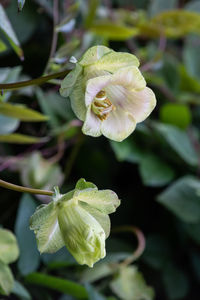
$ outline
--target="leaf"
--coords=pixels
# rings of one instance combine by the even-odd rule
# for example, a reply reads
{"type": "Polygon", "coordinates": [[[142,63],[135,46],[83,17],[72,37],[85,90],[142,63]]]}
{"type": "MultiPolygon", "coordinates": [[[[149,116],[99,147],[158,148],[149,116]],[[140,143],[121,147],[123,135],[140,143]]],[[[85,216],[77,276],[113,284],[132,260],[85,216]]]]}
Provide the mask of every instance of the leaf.
{"type": "Polygon", "coordinates": [[[33,232],[30,231],[29,226],[29,219],[34,212],[36,208],[36,204],[32,197],[28,194],[24,194],[21,199],[17,214],[15,226],[15,231],[19,245],[20,251],[20,256],[18,262],[18,268],[21,274],[25,275],[36,270],[39,265],[40,257],[38,250],[37,250],[35,238],[33,232]]]}
{"type": "Polygon", "coordinates": [[[174,125],[182,129],[185,129],[190,125],[192,117],[190,110],[187,105],[174,103],[168,103],[162,106],[161,107],[159,114],[160,112],[160,118],[162,122],[174,125]]]}
{"type": "Polygon", "coordinates": [[[20,46],[19,42],[15,33],[6,14],[2,5],[0,3],[0,28],[3,32],[9,41],[11,45],[15,51],[22,60],[24,59],[23,52],[23,51],[20,46]]]}
{"type": "Polygon", "coordinates": [[[30,109],[23,105],[18,105],[2,102],[0,104],[0,114],[17,119],[22,120],[20,121],[36,122],[45,121],[49,118],[47,116],[43,115],[40,113],[31,109],[30,109]]]}
{"type": "Polygon", "coordinates": [[[4,263],[0,260],[0,294],[7,295],[9,295],[12,290],[14,282],[13,276],[11,271],[8,265],[4,263]]]}
{"type": "Polygon", "coordinates": [[[27,135],[19,134],[15,133],[17,134],[10,134],[0,135],[0,142],[8,143],[23,144],[32,144],[40,142],[41,140],[40,138],[32,137],[27,135]]]}
{"type": "Polygon", "coordinates": [[[13,132],[18,128],[19,124],[19,120],[3,116],[4,115],[0,115],[0,135],[12,133],[13,132]]]}
{"type": "Polygon", "coordinates": [[[153,126],[163,137],[166,140],[173,150],[175,150],[180,157],[187,163],[192,166],[194,166],[198,165],[198,157],[196,152],[192,145],[187,133],[174,126],[158,123],[154,123],[153,126]]]}
{"type": "Polygon", "coordinates": [[[95,18],[96,12],[100,3],[99,2],[101,1],[97,0],[90,0],[88,3],[88,9],[87,14],[85,20],[85,27],[87,28],[91,26],[95,18]]]}
{"type": "Polygon", "coordinates": [[[119,272],[118,276],[111,281],[110,286],[114,293],[123,300],[142,300],[140,299],[149,300],[153,300],[154,296],[154,291],[151,287],[147,286],[143,277],[142,273],[139,272],[135,266],[129,266],[127,267],[122,267],[120,271],[119,272]]]}
{"type": "Polygon", "coordinates": [[[121,41],[126,40],[138,34],[138,29],[133,27],[129,27],[125,25],[117,23],[109,22],[111,21],[103,20],[105,21],[100,21],[93,23],[89,29],[91,31],[98,35],[108,39],[110,40],[114,40],[118,41],[123,40],[121,41]]]}
{"type": "Polygon", "coordinates": [[[88,293],[88,300],[106,300],[106,298],[98,292],[91,286],[93,285],[91,285],[87,283],[88,284],[85,284],[86,289],[88,293]]]}
{"type": "Polygon", "coordinates": [[[18,10],[21,11],[22,11],[23,7],[25,3],[25,0],[17,0],[18,2],[18,10]]]}
{"type": "Polygon", "coordinates": [[[48,253],[53,253],[57,251],[65,245],[64,241],[63,241],[58,222],[57,216],[57,212],[56,203],[52,202],[47,205],[43,205],[39,206],[30,219],[30,229],[33,230],[36,235],[37,242],[38,248],[41,253],[45,252],[48,253]]]}
{"type": "Polygon", "coordinates": [[[75,282],[53,276],[48,275],[39,273],[32,273],[25,277],[26,282],[37,285],[49,288],[75,297],[78,299],[87,299],[87,293],[84,287],[79,284],[75,283],[75,282]]]}
{"type": "Polygon", "coordinates": [[[85,269],[81,276],[82,280],[82,282],[87,282],[91,283],[95,281],[99,280],[110,275],[114,272],[114,269],[112,265],[107,263],[106,263],[101,262],[94,265],[93,268],[89,268],[85,269]]]}
{"type": "Polygon", "coordinates": [[[19,250],[16,238],[15,237],[11,231],[5,229],[1,229],[0,227],[0,260],[6,264],[8,264],[13,262],[18,258],[19,254],[19,250]]]}
{"type": "Polygon", "coordinates": [[[4,52],[7,48],[6,44],[1,40],[0,41],[0,53],[4,52]]]}
{"type": "Polygon", "coordinates": [[[200,68],[199,55],[198,57],[199,51],[199,46],[200,40],[199,36],[193,35],[191,35],[186,39],[185,46],[183,50],[183,61],[187,70],[188,73],[195,78],[199,79],[200,77],[200,68]]]}
{"type": "Polygon", "coordinates": [[[176,0],[167,0],[169,1],[163,0],[154,0],[150,2],[149,9],[149,13],[151,17],[160,13],[164,11],[168,11],[174,9],[177,5],[178,1],[176,0]]]}
{"type": "Polygon", "coordinates": [[[189,236],[191,238],[198,244],[200,245],[200,221],[199,223],[191,224],[184,224],[184,228],[187,233],[189,236]]]}
{"type": "Polygon", "coordinates": [[[186,297],[189,291],[189,281],[187,277],[183,271],[179,269],[171,263],[170,263],[164,267],[162,277],[163,275],[163,280],[168,297],[168,299],[172,299],[173,300],[178,299],[182,299],[186,297]]]}
{"type": "Polygon", "coordinates": [[[186,176],[181,178],[171,185],[163,192],[157,197],[157,201],[168,209],[184,222],[192,223],[196,223],[200,222],[200,193],[199,195],[200,187],[200,182],[197,178],[190,176],[186,176]]]}
{"type": "Polygon", "coordinates": [[[14,282],[14,286],[12,290],[12,293],[16,295],[18,297],[20,298],[18,299],[27,300],[31,300],[32,298],[27,289],[19,282],[15,280],[14,282]]]}
{"type": "Polygon", "coordinates": [[[151,186],[161,186],[165,185],[171,181],[172,181],[175,175],[174,171],[168,164],[163,161],[158,157],[152,154],[148,154],[141,159],[139,167],[140,174],[142,178],[144,185],[151,186]]]}

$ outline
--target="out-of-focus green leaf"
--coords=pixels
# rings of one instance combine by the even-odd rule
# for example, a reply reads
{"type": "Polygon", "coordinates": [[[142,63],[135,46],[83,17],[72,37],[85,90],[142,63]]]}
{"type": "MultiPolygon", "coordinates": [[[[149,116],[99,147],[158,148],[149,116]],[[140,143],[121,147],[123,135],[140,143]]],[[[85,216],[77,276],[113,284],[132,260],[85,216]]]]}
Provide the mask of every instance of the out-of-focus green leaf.
{"type": "Polygon", "coordinates": [[[32,298],[27,289],[19,282],[15,280],[14,282],[14,286],[12,290],[13,295],[14,294],[22,300],[31,300],[32,298]]]}
{"type": "Polygon", "coordinates": [[[162,122],[177,126],[178,127],[182,129],[186,129],[190,124],[192,119],[192,116],[190,110],[187,105],[174,103],[169,103],[162,105],[159,112],[160,114],[160,119],[162,122]]]}
{"type": "Polygon", "coordinates": [[[198,163],[198,157],[196,152],[186,132],[174,126],[165,124],[158,123],[154,123],[154,127],[163,137],[169,144],[186,163],[192,166],[196,166],[198,163]]]}
{"type": "Polygon", "coordinates": [[[22,105],[17,105],[3,102],[1,103],[0,104],[0,114],[2,114],[6,116],[21,120],[21,121],[34,122],[46,121],[48,118],[48,117],[38,112],[28,108],[26,106],[22,105]]]}
{"type": "Polygon", "coordinates": [[[112,141],[110,143],[113,150],[115,154],[117,159],[120,161],[127,161],[133,163],[137,163],[140,161],[144,154],[144,151],[140,149],[132,139],[133,138],[127,138],[127,139],[120,143],[112,141]]]}
{"type": "Polygon", "coordinates": [[[7,48],[6,44],[1,40],[0,41],[0,53],[5,51],[7,48]]]}
{"type": "Polygon", "coordinates": [[[117,40],[115,41],[122,40],[126,40],[132,37],[137,35],[138,31],[138,29],[137,28],[129,27],[125,25],[117,23],[116,23],[107,20],[95,22],[90,26],[89,30],[100,36],[101,36],[110,40],[117,40]]]}
{"type": "Polygon", "coordinates": [[[187,296],[187,294],[189,290],[189,282],[187,277],[183,271],[179,269],[171,263],[170,263],[163,268],[163,281],[165,286],[166,292],[168,296],[168,299],[173,300],[178,299],[182,299],[187,296]]]}
{"type": "Polygon", "coordinates": [[[0,3],[0,28],[3,32],[9,41],[11,45],[20,58],[22,59],[24,58],[23,53],[23,51],[20,46],[19,42],[15,33],[6,14],[2,5],[0,3]]]}
{"type": "Polygon", "coordinates": [[[169,1],[163,0],[155,0],[151,1],[149,6],[149,10],[148,10],[151,17],[156,15],[164,11],[168,11],[173,9],[176,8],[178,1],[179,0],[167,0],[169,1]]]}
{"type": "Polygon", "coordinates": [[[200,196],[199,192],[200,188],[200,182],[197,178],[190,176],[186,176],[176,181],[176,182],[171,185],[158,196],[157,201],[163,205],[172,212],[183,221],[190,223],[196,223],[200,222],[200,196]]]}
{"type": "Polygon", "coordinates": [[[106,300],[106,298],[98,292],[92,287],[93,286],[87,283],[85,286],[86,286],[86,289],[88,293],[88,300],[106,300]]]}
{"type": "Polygon", "coordinates": [[[17,0],[18,2],[18,10],[21,11],[22,11],[23,7],[25,3],[25,0],[17,0]]]}
{"type": "Polygon", "coordinates": [[[18,210],[15,226],[15,231],[19,245],[20,251],[20,256],[18,262],[18,268],[21,274],[25,275],[32,272],[36,270],[39,264],[40,258],[40,256],[36,246],[36,241],[33,232],[30,231],[29,226],[29,220],[31,216],[34,212],[37,206],[35,202],[31,196],[27,194],[24,194],[21,199],[20,204],[18,210]]]}
{"type": "Polygon", "coordinates": [[[26,282],[49,288],[75,297],[78,299],[87,299],[87,292],[83,286],[72,281],[66,280],[67,279],[62,279],[57,277],[39,273],[33,273],[26,276],[26,282]]]}
{"type": "Polygon", "coordinates": [[[18,258],[19,254],[19,250],[16,238],[15,237],[11,231],[5,229],[1,229],[0,227],[0,260],[6,264],[12,263],[13,262],[18,258]]]}
{"type": "Polygon", "coordinates": [[[113,267],[107,263],[100,263],[102,262],[95,264],[93,268],[88,268],[83,272],[81,277],[83,282],[93,282],[97,280],[101,279],[107,276],[112,274],[114,269],[114,267],[113,267]]]}
{"type": "Polygon", "coordinates": [[[86,28],[90,27],[92,24],[94,20],[96,13],[97,7],[98,9],[99,3],[101,1],[97,0],[92,0],[88,1],[88,11],[87,15],[85,19],[85,24],[86,28]]]}
{"type": "Polygon", "coordinates": [[[185,46],[183,50],[183,60],[186,68],[189,74],[195,78],[200,78],[200,70],[199,51],[200,37],[195,35],[190,35],[186,40],[185,46]]]}
{"type": "Polygon", "coordinates": [[[198,12],[200,12],[200,1],[198,0],[192,0],[194,1],[190,1],[187,3],[186,4],[184,7],[184,9],[191,11],[198,12]]]}
{"type": "Polygon", "coordinates": [[[187,71],[185,65],[181,65],[180,67],[179,65],[180,79],[180,89],[184,91],[198,93],[200,93],[200,84],[199,80],[190,75],[187,71]]]}
{"type": "Polygon", "coordinates": [[[8,134],[14,132],[16,130],[19,125],[19,120],[12,118],[6,117],[2,115],[0,115],[0,135],[4,134],[8,134]]]}
{"type": "Polygon", "coordinates": [[[172,181],[175,175],[174,171],[168,164],[163,161],[158,157],[152,154],[148,154],[150,155],[146,155],[141,159],[139,167],[140,174],[142,178],[144,185],[151,186],[161,186],[165,185],[171,181],[172,181]]]}
{"type": "Polygon", "coordinates": [[[197,243],[200,245],[200,221],[199,223],[191,224],[184,224],[184,228],[189,236],[197,243]]]}
{"type": "Polygon", "coordinates": [[[191,260],[193,268],[195,272],[196,276],[199,282],[200,280],[200,257],[199,252],[193,252],[191,255],[191,260]]]}
{"type": "MultiPolygon", "coordinates": [[[[22,69],[21,65],[16,67],[10,68],[0,68],[0,82],[3,83],[9,83],[16,82],[18,80],[20,73],[22,69]]],[[[0,101],[4,101],[4,102],[8,100],[12,93],[12,91],[6,91],[2,90],[0,94],[0,101]]]]}
{"type": "Polygon", "coordinates": [[[0,294],[7,295],[9,295],[12,290],[14,282],[13,276],[10,269],[8,265],[4,263],[0,260],[0,294]]]}
{"type": "Polygon", "coordinates": [[[12,133],[14,134],[10,134],[0,135],[0,142],[4,143],[8,143],[23,144],[32,144],[37,143],[42,140],[40,138],[32,137],[27,135],[19,134],[15,133],[17,134],[12,133]]]}

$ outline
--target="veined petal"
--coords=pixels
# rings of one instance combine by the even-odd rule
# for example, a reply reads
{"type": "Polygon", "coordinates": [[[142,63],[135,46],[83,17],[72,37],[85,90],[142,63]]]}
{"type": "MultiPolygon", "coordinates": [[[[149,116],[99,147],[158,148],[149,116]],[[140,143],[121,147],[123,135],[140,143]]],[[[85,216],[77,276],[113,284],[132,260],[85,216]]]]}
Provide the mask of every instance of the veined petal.
{"type": "Polygon", "coordinates": [[[98,45],[99,46],[94,46],[89,49],[88,49],[79,62],[79,64],[85,67],[85,66],[93,64],[100,59],[107,53],[111,52],[115,52],[113,50],[107,47],[98,45]]]}
{"type": "Polygon", "coordinates": [[[117,107],[116,110],[109,114],[109,115],[106,120],[103,121],[101,127],[101,131],[103,135],[112,140],[120,142],[122,141],[130,135],[134,130],[136,126],[136,124],[135,120],[131,114],[125,111],[119,107],[117,107]]]}
{"type": "Polygon", "coordinates": [[[72,109],[78,118],[83,121],[85,118],[86,112],[85,99],[85,95],[84,97],[85,90],[84,85],[85,81],[83,76],[80,76],[78,81],[76,83],[73,88],[73,90],[70,95],[71,105],[72,109]]]}
{"type": "Polygon", "coordinates": [[[111,82],[112,78],[113,75],[103,75],[105,76],[101,76],[93,78],[87,81],[86,86],[85,100],[85,104],[86,106],[90,105],[97,94],[100,91],[105,87],[111,82]]]}
{"type": "Polygon", "coordinates": [[[128,89],[141,90],[145,88],[146,86],[146,82],[144,78],[138,68],[134,66],[130,66],[119,70],[114,74],[113,75],[112,79],[111,84],[118,85],[122,86],[128,89]]]}
{"type": "Polygon", "coordinates": [[[99,118],[92,112],[91,107],[89,107],[87,111],[86,118],[84,124],[82,128],[82,130],[84,134],[92,136],[97,137],[101,135],[101,129],[100,131],[101,122],[99,118]]]}

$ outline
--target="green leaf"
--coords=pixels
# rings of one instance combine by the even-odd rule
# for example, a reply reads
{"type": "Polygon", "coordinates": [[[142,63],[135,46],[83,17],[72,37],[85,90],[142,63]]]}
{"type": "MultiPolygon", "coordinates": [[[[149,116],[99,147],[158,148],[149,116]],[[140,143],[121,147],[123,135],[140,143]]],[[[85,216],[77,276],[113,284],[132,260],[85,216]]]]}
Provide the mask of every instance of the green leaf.
{"type": "Polygon", "coordinates": [[[10,134],[0,135],[0,142],[8,143],[23,144],[32,144],[40,142],[41,140],[40,138],[32,137],[27,135],[19,134],[15,133],[17,134],[10,134]]]}
{"type": "Polygon", "coordinates": [[[200,70],[199,53],[199,46],[200,40],[199,36],[194,35],[190,35],[186,40],[185,46],[183,50],[183,61],[189,74],[195,78],[199,79],[200,77],[200,70]]]}
{"type": "Polygon", "coordinates": [[[0,294],[7,295],[9,295],[12,290],[14,282],[13,276],[11,271],[8,265],[4,263],[0,260],[0,294]]]}
{"type": "Polygon", "coordinates": [[[45,252],[48,253],[53,253],[57,251],[65,245],[65,244],[62,238],[58,222],[57,215],[56,202],[52,202],[47,205],[43,205],[39,206],[33,215],[30,220],[30,229],[35,231],[37,242],[38,248],[41,253],[45,252]]]}
{"type": "Polygon", "coordinates": [[[169,1],[163,0],[154,0],[150,2],[149,11],[149,13],[151,17],[160,13],[160,12],[171,10],[176,7],[176,6],[178,2],[178,0],[167,0],[169,1]]]}
{"type": "Polygon", "coordinates": [[[190,176],[186,176],[176,181],[176,182],[171,185],[158,196],[157,201],[163,205],[172,212],[180,219],[185,222],[192,223],[196,223],[200,222],[200,193],[199,195],[200,187],[200,182],[197,178],[190,176]]]}
{"type": "Polygon", "coordinates": [[[45,121],[49,118],[47,116],[43,115],[40,113],[31,109],[30,109],[23,105],[18,105],[2,102],[0,104],[0,114],[18,119],[22,121],[35,122],[45,121]]]}
{"type": "Polygon", "coordinates": [[[119,272],[118,276],[111,281],[110,286],[114,293],[123,300],[142,300],[140,299],[149,300],[153,300],[154,298],[154,291],[151,287],[147,286],[143,277],[142,273],[139,272],[135,266],[129,266],[127,267],[122,267],[120,271],[119,272]]]}
{"type": "Polygon", "coordinates": [[[13,295],[14,294],[22,300],[31,300],[32,298],[27,289],[19,282],[15,280],[14,282],[14,286],[12,290],[13,295]]]}
{"type": "Polygon", "coordinates": [[[91,31],[98,35],[108,39],[111,40],[117,40],[115,41],[122,40],[120,41],[126,40],[138,34],[138,29],[133,27],[129,27],[125,25],[104,20],[105,21],[100,21],[93,23],[89,29],[91,31]]]}
{"type": "Polygon", "coordinates": [[[18,2],[18,10],[21,11],[22,11],[23,7],[25,3],[25,0],[17,0],[18,2]]]}
{"type": "Polygon", "coordinates": [[[98,7],[100,3],[99,2],[101,1],[97,0],[90,0],[88,3],[88,10],[87,15],[85,19],[85,27],[87,28],[91,26],[95,18],[96,12],[98,7]]]}
{"type": "Polygon", "coordinates": [[[99,280],[110,275],[114,272],[114,269],[111,264],[107,263],[106,263],[101,262],[94,265],[93,268],[89,268],[85,269],[81,276],[82,280],[82,282],[87,282],[91,283],[95,281],[99,280]]]}
{"type": "Polygon", "coordinates": [[[166,140],[173,150],[175,150],[180,157],[187,163],[192,166],[194,166],[198,165],[198,157],[196,152],[192,145],[187,133],[174,126],[158,123],[154,123],[153,126],[166,140]]]}
{"type": "Polygon", "coordinates": [[[189,236],[191,238],[198,244],[200,245],[200,221],[199,223],[191,224],[184,224],[184,228],[187,233],[189,236]]]}
{"type": "Polygon", "coordinates": [[[1,229],[0,227],[0,260],[6,264],[8,264],[13,262],[18,258],[19,254],[19,250],[16,238],[15,237],[11,231],[5,229],[1,229]]]}
{"type": "Polygon", "coordinates": [[[83,286],[72,281],[67,280],[56,277],[39,273],[32,273],[25,277],[26,282],[37,285],[45,287],[64,293],[75,297],[78,299],[87,299],[87,292],[83,286]]]}
{"type": "Polygon", "coordinates": [[[93,286],[87,283],[85,286],[88,293],[88,300],[106,300],[106,298],[98,292],[92,287],[93,286]]]}
{"type": "Polygon", "coordinates": [[[152,154],[148,154],[141,159],[139,167],[140,174],[142,178],[144,185],[151,186],[161,186],[165,185],[171,181],[172,181],[175,175],[174,171],[168,164],[163,161],[158,157],[152,154]]]}
{"type": "Polygon", "coordinates": [[[35,202],[31,196],[27,194],[24,194],[21,199],[17,214],[17,216],[15,226],[15,231],[19,245],[20,251],[20,256],[18,262],[18,268],[21,274],[25,275],[36,270],[39,265],[40,257],[38,250],[37,250],[35,238],[33,232],[30,231],[29,226],[29,220],[31,216],[34,212],[37,206],[35,202]]]}
{"type": "Polygon", "coordinates": [[[0,41],[0,53],[4,52],[7,48],[6,44],[1,40],[0,41]]]}
{"type": "Polygon", "coordinates": [[[24,56],[23,57],[23,52],[20,46],[19,42],[15,33],[6,14],[2,5],[0,3],[0,28],[3,32],[9,41],[11,45],[20,58],[23,60],[24,56]]]}
{"type": "Polygon", "coordinates": [[[19,125],[19,120],[3,116],[4,115],[0,115],[0,135],[7,134],[11,133],[15,131],[19,125]]]}
{"type": "Polygon", "coordinates": [[[164,267],[162,277],[163,275],[163,280],[168,297],[168,299],[173,300],[178,299],[182,299],[186,297],[188,292],[189,292],[189,282],[187,277],[183,271],[179,269],[175,266],[170,263],[164,267]]]}
{"type": "Polygon", "coordinates": [[[185,129],[190,125],[192,117],[190,110],[187,105],[181,104],[172,103],[168,103],[164,105],[163,105],[160,110],[160,118],[162,122],[174,125],[182,129],[185,129]]]}

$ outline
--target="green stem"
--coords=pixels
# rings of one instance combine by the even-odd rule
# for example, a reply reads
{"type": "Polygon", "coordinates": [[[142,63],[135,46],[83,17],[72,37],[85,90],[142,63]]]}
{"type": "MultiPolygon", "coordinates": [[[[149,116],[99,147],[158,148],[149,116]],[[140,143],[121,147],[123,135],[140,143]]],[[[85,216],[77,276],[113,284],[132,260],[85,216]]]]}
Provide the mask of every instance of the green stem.
{"type": "Polygon", "coordinates": [[[7,90],[23,88],[23,87],[35,85],[40,85],[50,80],[55,78],[64,76],[68,74],[71,70],[66,70],[64,71],[55,73],[45,76],[40,77],[35,79],[19,82],[3,84],[0,84],[0,90],[7,90]]]}
{"type": "Polygon", "coordinates": [[[10,183],[7,182],[0,179],[0,185],[1,187],[16,191],[26,193],[36,194],[52,196],[54,193],[55,192],[43,190],[30,188],[17,185],[10,183]]]}

